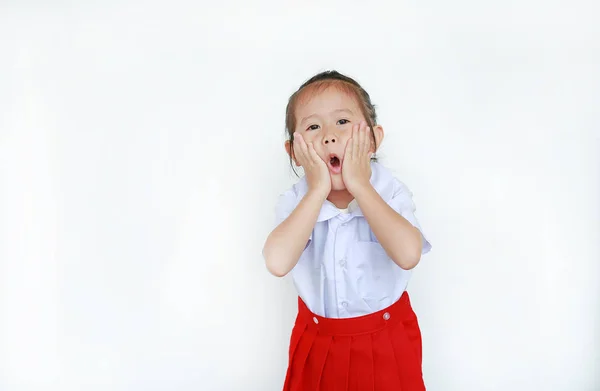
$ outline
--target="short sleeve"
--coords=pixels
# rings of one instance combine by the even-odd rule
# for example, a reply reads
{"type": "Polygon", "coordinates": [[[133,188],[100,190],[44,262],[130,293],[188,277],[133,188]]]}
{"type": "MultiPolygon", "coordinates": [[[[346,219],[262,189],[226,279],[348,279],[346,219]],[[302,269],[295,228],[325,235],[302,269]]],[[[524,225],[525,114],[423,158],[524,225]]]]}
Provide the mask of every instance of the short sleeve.
{"type": "MultiPolygon", "coordinates": [[[[279,196],[275,209],[275,226],[277,226],[289,217],[294,210],[298,204],[297,197],[296,193],[292,190],[289,190],[279,196]]],[[[309,238],[309,242],[312,241],[313,234],[312,231],[309,238]]]]}
{"type": "Polygon", "coordinates": [[[392,198],[388,203],[393,209],[408,221],[421,232],[423,244],[422,250],[422,254],[425,254],[431,250],[432,246],[425,236],[421,227],[415,215],[416,207],[412,198],[412,194],[406,185],[399,181],[396,181],[392,198]]]}
{"type": "Polygon", "coordinates": [[[280,195],[277,201],[275,209],[275,224],[276,226],[282,223],[293,211],[297,205],[296,196],[293,190],[289,190],[284,193],[280,195]]]}

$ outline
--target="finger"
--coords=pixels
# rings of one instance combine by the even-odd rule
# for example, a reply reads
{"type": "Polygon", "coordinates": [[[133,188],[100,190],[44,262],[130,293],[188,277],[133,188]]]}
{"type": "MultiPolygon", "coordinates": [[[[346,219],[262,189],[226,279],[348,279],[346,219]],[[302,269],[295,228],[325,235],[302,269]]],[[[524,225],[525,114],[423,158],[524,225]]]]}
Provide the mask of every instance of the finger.
{"type": "Polygon", "coordinates": [[[315,149],[313,143],[308,143],[308,157],[309,157],[311,162],[315,163],[319,163],[319,160],[323,161],[319,155],[317,154],[315,149]]]}
{"type": "Polygon", "coordinates": [[[353,158],[356,159],[358,158],[358,155],[360,151],[360,130],[361,124],[358,124],[354,130],[353,128],[353,158]]]}
{"type": "Polygon", "coordinates": [[[372,132],[370,126],[368,129],[367,127],[366,137],[365,148],[365,152],[367,156],[368,159],[370,160],[373,154],[372,151],[373,137],[372,132]]]}
{"type": "Polygon", "coordinates": [[[354,131],[354,125],[351,130],[351,134],[350,138],[347,142],[345,147],[344,156],[344,164],[348,161],[350,161],[352,156],[353,137],[354,131]]]}
{"type": "Polygon", "coordinates": [[[374,143],[374,134],[373,129],[369,126],[367,126],[366,133],[366,139],[365,144],[366,152],[369,158],[372,156],[372,152],[374,143]]]}
{"type": "Polygon", "coordinates": [[[375,151],[375,145],[376,145],[374,129],[370,128],[368,130],[368,151],[369,157],[372,157],[375,151]]]}
{"type": "Polygon", "coordinates": [[[306,159],[308,155],[307,147],[306,143],[303,138],[299,133],[294,133],[296,142],[294,145],[295,154],[297,155],[297,158],[301,164],[306,161],[306,159]]]}
{"type": "Polygon", "coordinates": [[[351,161],[353,157],[354,146],[354,142],[356,137],[356,125],[353,125],[351,129],[351,135],[349,140],[347,141],[346,148],[345,160],[351,161]]]}
{"type": "Polygon", "coordinates": [[[295,133],[295,138],[298,142],[298,144],[302,149],[306,149],[306,143],[304,139],[301,134],[297,133],[295,133]]]}
{"type": "Polygon", "coordinates": [[[365,128],[363,144],[363,155],[367,157],[368,158],[370,157],[370,153],[371,135],[370,127],[366,126],[365,128]]]}
{"type": "Polygon", "coordinates": [[[367,127],[365,122],[364,121],[361,125],[359,140],[359,154],[362,160],[362,158],[366,155],[364,145],[365,147],[366,133],[367,127]]]}
{"type": "Polygon", "coordinates": [[[360,159],[362,144],[363,123],[362,121],[361,121],[358,127],[356,136],[355,153],[355,157],[356,159],[360,159]]]}

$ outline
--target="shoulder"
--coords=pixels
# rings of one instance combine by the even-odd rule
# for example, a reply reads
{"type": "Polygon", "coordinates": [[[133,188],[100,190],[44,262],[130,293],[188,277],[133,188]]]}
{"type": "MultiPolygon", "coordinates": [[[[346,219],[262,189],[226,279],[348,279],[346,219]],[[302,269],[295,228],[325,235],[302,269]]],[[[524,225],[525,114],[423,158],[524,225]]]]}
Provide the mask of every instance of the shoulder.
{"type": "Polygon", "coordinates": [[[299,181],[279,195],[279,201],[288,200],[296,200],[298,201],[303,198],[306,193],[308,188],[306,180],[303,176],[299,181]]]}
{"type": "Polygon", "coordinates": [[[277,200],[276,211],[277,215],[281,217],[287,216],[300,202],[306,193],[308,189],[306,179],[303,177],[295,184],[280,194],[277,200]]]}
{"type": "Polygon", "coordinates": [[[391,200],[392,198],[401,194],[412,197],[412,193],[406,184],[399,179],[393,171],[377,162],[372,162],[372,174],[371,183],[382,197],[386,200],[391,200]]]}

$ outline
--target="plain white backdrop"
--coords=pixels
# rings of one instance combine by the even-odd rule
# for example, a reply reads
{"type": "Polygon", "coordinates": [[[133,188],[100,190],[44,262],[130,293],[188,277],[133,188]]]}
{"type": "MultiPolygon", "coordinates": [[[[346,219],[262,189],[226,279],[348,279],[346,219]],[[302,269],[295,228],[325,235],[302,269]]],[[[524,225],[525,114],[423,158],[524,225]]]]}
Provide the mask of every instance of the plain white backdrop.
{"type": "Polygon", "coordinates": [[[293,3],[123,1],[93,2],[2,1],[0,9],[0,391],[279,390],[285,374],[288,341],[296,310],[292,280],[270,277],[261,258],[262,243],[273,226],[275,200],[294,180],[283,147],[286,98],[307,78],[324,69],[336,69],[358,79],[372,96],[387,134],[379,157],[414,193],[417,215],[434,248],[416,269],[409,290],[424,333],[424,376],[431,391],[591,391],[600,389],[600,30],[597,19],[600,8],[596,1],[474,1],[293,3]]]}

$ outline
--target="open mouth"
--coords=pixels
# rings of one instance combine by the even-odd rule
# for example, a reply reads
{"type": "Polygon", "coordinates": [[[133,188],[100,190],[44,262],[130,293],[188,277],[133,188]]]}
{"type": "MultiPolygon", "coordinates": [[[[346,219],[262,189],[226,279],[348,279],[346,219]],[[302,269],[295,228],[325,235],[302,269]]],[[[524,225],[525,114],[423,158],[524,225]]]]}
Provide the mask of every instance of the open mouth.
{"type": "Polygon", "coordinates": [[[333,154],[330,155],[329,166],[330,170],[334,173],[340,173],[341,171],[341,161],[337,155],[333,154]]]}

